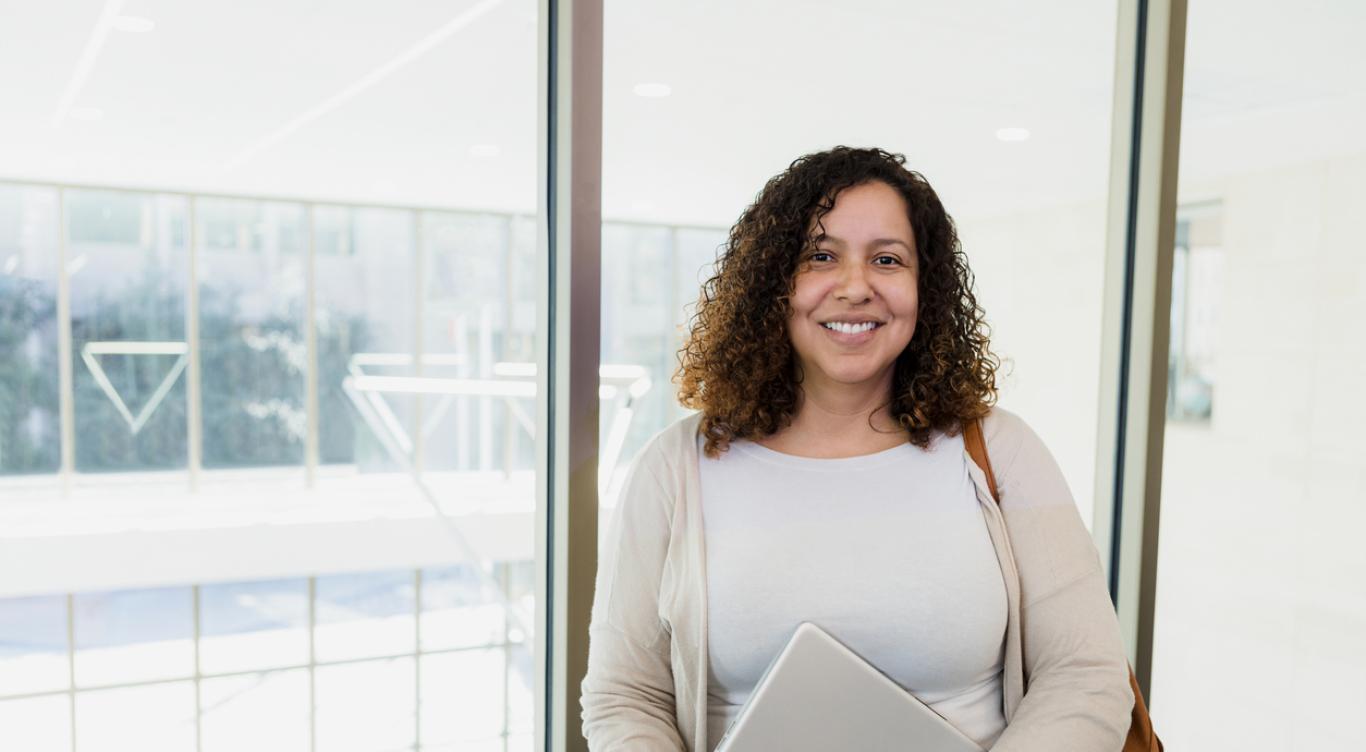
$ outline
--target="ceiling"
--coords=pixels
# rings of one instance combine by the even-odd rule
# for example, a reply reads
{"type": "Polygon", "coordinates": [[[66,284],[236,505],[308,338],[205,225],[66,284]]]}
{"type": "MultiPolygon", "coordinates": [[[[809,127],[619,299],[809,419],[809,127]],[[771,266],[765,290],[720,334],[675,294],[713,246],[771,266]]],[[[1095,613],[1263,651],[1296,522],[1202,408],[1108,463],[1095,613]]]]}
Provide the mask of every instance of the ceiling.
{"type": "MultiPolygon", "coordinates": [[[[528,212],[536,206],[538,3],[534,0],[238,0],[230,4],[183,0],[64,0],[48,3],[0,2],[0,177],[197,191],[528,212]],[[153,21],[152,31],[136,31],[137,18],[153,21]]],[[[937,186],[955,215],[982,216],[1103,197],[1108,179],[1116,4],[1091,0],[943,2],[768,0],[605,0],[603,203],[608,218],[709,225],[728,225],[766,180],[799,154],[840,143],[878,145],[901,152],[937,186]],[[668,97],[641,97],[632,90],[640,83],[666,83],[668,97]],[[1005,143],[995,133],[1003,127],[1028,128],[1029,140],[1005,143]]],[[[1344,0],[1298,3],[1196,0],[1190,8],[1182,172],[1187,181],[1366,150],[1366,53],[1353,41],[1366,27],[1366,4],[1344,0]]]]}

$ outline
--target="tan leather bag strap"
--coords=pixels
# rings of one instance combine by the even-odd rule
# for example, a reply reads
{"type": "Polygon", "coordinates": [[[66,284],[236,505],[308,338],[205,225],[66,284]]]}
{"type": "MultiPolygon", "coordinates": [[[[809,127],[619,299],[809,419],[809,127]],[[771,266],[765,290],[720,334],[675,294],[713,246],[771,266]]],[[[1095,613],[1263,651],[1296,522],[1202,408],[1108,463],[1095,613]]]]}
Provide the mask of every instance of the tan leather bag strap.
{"type": "Polygon", "coordinates": [[[1000,504],[1000,495],[987,452],[984,438],[979,420],[974,420],[966,423],[963,429],[963,434],[966,447],[971,458],[983,471],[986,477],[989,489],[994,500],[1000,504]]]}

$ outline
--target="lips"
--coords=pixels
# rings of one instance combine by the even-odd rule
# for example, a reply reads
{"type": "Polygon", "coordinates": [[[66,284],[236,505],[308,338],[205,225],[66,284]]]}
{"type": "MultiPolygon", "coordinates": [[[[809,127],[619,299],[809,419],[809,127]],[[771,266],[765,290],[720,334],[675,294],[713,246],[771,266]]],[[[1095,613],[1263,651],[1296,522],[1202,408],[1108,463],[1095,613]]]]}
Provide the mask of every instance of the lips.
{"type": "Polygon", "coordinates": [[[821,325],[822,330],[837,343],[852,345],[860,344],[871,340],[883,325],[875,322],[867,322],[862,325],[851,325],[840,322],[829,322],[838,326],[834,329],[827,325],[821,325]]]}

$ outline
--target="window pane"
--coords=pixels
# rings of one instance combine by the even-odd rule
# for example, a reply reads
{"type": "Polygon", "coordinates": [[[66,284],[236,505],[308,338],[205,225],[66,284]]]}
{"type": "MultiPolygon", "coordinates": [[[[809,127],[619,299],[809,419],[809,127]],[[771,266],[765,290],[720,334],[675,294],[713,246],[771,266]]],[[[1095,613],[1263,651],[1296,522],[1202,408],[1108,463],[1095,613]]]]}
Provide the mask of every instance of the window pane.
{"type": "Polygon", "coordinates": [[[0,696],[63,689],[69,687],[66,598],[62,595],[20,598],[0,599],[0,696]]]}
{"type": "Polygon", "coordinates": [[[305,335],[307,221],[302,205],[259,201],[204,199],[197,202],[198,269],[204,440],[204,467],[245,467],[302,464],[305,428],[304,383],[307,357],[305,335]]]}
{"type": "Polygon", "coordinates": [[[182,469],[187,461],[187,439],[185,375],[189,352],[185,334],[185,292],[188,274],[184,198],[151,194],[73,190],[66,193],[67,269],[71,287],[72,354],[75,392],[76,465],[82,471],[182,469]]]}
{"type": "Polygon", "coordinates": [[[206,585],[200,588],[200,633],[199,656],[202,673],[209,674],[300,665],[308,663],[308,587],[305,579],[206,585]]]}
{"type": "Polygon", "coordinates": [[[144,752],[184,752],[195,748],[195,706],[193,682],[185,681],[164,684],[83,692],[76,694],[76,748],[81,752],[123,752],[134,749],[144,752]]]}
{"type": "Polygon", "coordinates": [[[411,653],[416,650],[415,601],[414,574],[410,571],[336,575],[317,578],[317,589],[315,649],[318,661],[335,661],[363,657],[411,653]]]}
{"type": "Polygon", "coordinates": [[[461,746],[477,747],[501,742],[506,717],[505,672],[504,650],[499,649],[471,650],[422,657],[421,718],[422,744],[457,743],[461,746]]]}
{"type": "Polygon", "coordinates": [[[204,752],[237,752],[241,750],[291,752],[307,749],[309,744],[309,683],[306,669],[203,680],[200,699],[204,708],[202,731],[204,752]]]}
{"type": "Polygon", "coordinates": [[[71,752],[71,715],[68,695],[56,695],[28,699],[0,701],[0,728],[4,730],[5,747],[30,752],[71,752]]]}
{"type": "MultiPolygon", "coordinates": [[[[203,671],[255,673],[317,659],[341,661],[414,654],[418,647],[417,568],[467,565],[475,580],[432,590],[429,643],[448,646],[502,640],[506,621],[497,570],[536,561],[537,395],[534,372],[545,260],[538,229],[539,7],[534,1],[328,5],[285,0],[274,4],[152,3],[42,5],[0,29],[0,166],[24,180],[0,181],[0,501],[9,514],[0,542],[8,571],[43,570],[54,591],[77,593],[76,684],[89,691],[127,682],[177,682],[203,671]],[[58,373],[74,366],[77,480],[70,495],[56,477],[63,446],[58,373]],[[73,331],[58,332],[56,292],[70,277],[73,331]],[[90,555],[57,557],[70,565],[54,569],[39,549],[90,555]],[[59,364],[58,340],[72,334],[75,347],[59,364]],[[180,347],[193,350],[178,374],[180,347]]],[[[353,671],[353,702],[327,705],[317,747],[406,748],[417,741],[415,657],[407,662],[408,730],[394,737],[366,711],[376,684],[353,671]]],[[[270,679],[203,716],[202,744],[261,748],[233,736],[256,729],[248,716],[275,709],[270,679]]],[[[25,615],[23,625],[0,637],[0,663],[56,655],[30,638],[42,621],[25,615]]],[[[534,624],[534,595],[517,592],[517,624],[534,624]]],[[[0,682],[34,687],[39,679],[5,671],[0,682]]],[[[204,681],[231,696],[240,684],[230,677],[204,681]]],[[[276,740],[297,750],[293,725],[276,740]]],[[[156,746],[110,735],[108,745],[156,746]]],[[[63,681],[53,664],[41,685],[63,681]]]]}
{"type": "Polygon", "coordinates": [[[398,659],[319,667],[316,674],[317,749],[321,752],[370,752],[374,750],[394,750],[411,748],[415,739],[415,700],[416,690],[413,658],[398,659]]]}
{"type": "Polygon", "coordinates": [[[58,412],[56,288],[57,244],[56,190],[0,184],[0,394],[6,395],[0,402],[0,475],[54,472],[60,463],[60,433],[58,412]]]}
{"type": "Polygon", "coordinates": [[[317,337],[319,356],[319,382],[320,462],[367,471],[401,471],[411,459],[415,415],[412,395],[372,392],[353,377],[418,375],[413,361],[416,305],[415,282],[414,212],[328,207],[315,208],[317,337]]]}
{"type": "MultiPolygon", "coordinates": [[[[456,213],[425,213],[424,228],[426,284],[424,290],[424,373],[434,376],[490,382],[495,378],[495,365],[503,360],[512,317],[514,256],[511,249],[511,216],[456,213]]],[[[516,447],[528,445],[525,429],[509,423],[509,409],[504,399],[456,394],[429,397],[424,411],[425,437],[423,462],[431,483],[450,479],[434,473],[453,470],[510,470],[506,462],[516,459],[516,447]],[[504,447],[509,444],[513,447],[511,457],[504,447]]]]}
{"type": "Polygon", "coordinates": [[[1366,670],[1366,551],[1356,538],[1366,522],[1363,422],[1366,408],[1357,396],[1366,380],[1366,255],[1366,223],[1360,208],[1366,200],[1366,104],[1361,97],[1366,55],[1357,39],[1366,11],[1358,4],[1338,2],[1296,8],[1275,4],[1191,3],[1188,20],[1176,244],[1173,268],[1170,352],[1151,701],[1156,726],[1171,749],[1262,751],[1358,748],[1360,735],[1351,722],[1366,702],[1366,690],[1358,679],[1366,670]]]}
{"type": "Polygon", "coordinates": [[[169,588],[78,594],[74,597],[75,655],[76,684],[80,687],[192,676],[194,671],[194,655],[191,588],[187,587],[169,588]]]}
{"type": "Polygon", "coordinates": [[[422,651],[501,644],[507,625],[507,618],[500,595],[491,582],[472,565],[423,570],[422,593],[422,651]]]}

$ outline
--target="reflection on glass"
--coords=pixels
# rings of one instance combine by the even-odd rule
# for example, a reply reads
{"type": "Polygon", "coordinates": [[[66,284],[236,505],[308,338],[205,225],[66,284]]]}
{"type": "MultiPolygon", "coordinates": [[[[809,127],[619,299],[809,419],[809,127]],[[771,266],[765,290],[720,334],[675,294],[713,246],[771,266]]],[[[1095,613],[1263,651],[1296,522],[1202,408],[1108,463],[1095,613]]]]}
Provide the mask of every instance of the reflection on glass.
{"type": "Polygon", "coordinates": [[[200,636],[199,653],[202,672],[208,674],[301,665],[308,661],[308,587],[305,579],[206,585],[200,587],[200,636]]]}
{"type": "Polygon", "coordinates": [[[195,698],[193,681],[170,683],[76,693],[76,748],[81,752],[182,752],[195,749],[195,698]]]}
{"type": "Polygon", "coordinates": [[[57,244],[56,190],[0,184],[0,394],[5,395],[0,401],[0,475],[55,472],[60,462],[60,433],[58,413],[56,288],[57,244]]]}
{"type": "Polygon", "coordinates": [[[414,575],[412,571],[333,575],[316,578],[316,617],[315,654],[318,661],[334,661],[365,657],[410,653],[416,650],[415,599],[414,575]]]}
{"type": "Polygon", "coordinates": [[[500,649],[463,651],[422,657],[421,688],[421,731],[424,744],[459,743],[462,747],[499,740],[505,732],[507,700],[505,683],[504,651],[500,649]]]}
{"type": "Polygon", "coordinates": [[[353,465],[358,469],[396,469],[411,456],[414,416],[412,396],[372,391],[352,377],[417,375],[413,361],[416,303],[412,212],[338,207],[316,207],[314,217],[317,292],[315,297],[319,380],[319,451],[321,463],[353,465]]]}
{"type": "Polygon", "coordinates": [[[1167,408],[1168,419],[1178,421],[1207,421],[1211,418],[1217,378],[1217,352],[1221,290],[1223,285],[1223,268],[1222,225],[1218,204],[1182,208],[1178,220],[1173,261],[1167,408]]]}
{"type": "Polygon", "coordinates": [[[66,597],[62,596],[40,596],[34,597],[0,599],[0,696],[68,688],[69,682],[66,597]]]}
{"type": "Polygon", "coordinates": [[[33,752],[71,752],[71,720],[68,697],[63,694],[25,699],[0,701],[0,722],[5,748],[33,752]]]}
{"type": "MultiPolygon", "coordinates": [[[[423,341],[425,375],[490,383],[499,377],[494,366],[505,359],[509,322],[513,317],[513,255],[510,251],[511,220],[508,216],[428,212],[423,215],[425,258],[423,341]]],[[[433,395],[424,399],[425,442],[422,460],[425,471],[510,469],[507,446],[531,445],[515,432],[526,428],[509,423],[507,401],[489,396],[466,396],[458,393],[433,395]]],[[[524,399],[510,409],[526,410],[533,404],[524,399]]]]}
{"type": "Polygon", "coordinates": [[[185,374],[189,350],[185,335],[185,294],[188,265],[184,198],[149,194],[72,190],[66,193],[67,270],[71,288],[72,353],[75,395],[75,438],[77,470],[91,471],[183,468],[187,461],[187,439],[185,374]]]}
{"type": "Polygon", "coordinates": [[[394,750],[411,748],[416,737],[415,720],[416,679],[413,657],[392,660],[366,661],[345,665],[319,667],[316,672],[317,749],[344,752],[369,752],[373,750],[394,750]]]}
{"type": "Polygon", "coordinates": [[[602,404],[601,438],[604,504],[611,507],[628,463],[651,436],[686,413],[676,402],[671,381],[700,287],[710,270],[725,236],[724,229],[607,223],[603,225],[602,316],[601,360],[606,365],[642,368],[647,381],[633,395],[628,387],[602,404]]]}
{"type": "Polygon", "coordinates": [[[203,680],[201,689],[202,717],[202,749],[206,752],[293,752],[309,748],[309,683],[306,669],[203,680]]]}
{"type": "Polygon", "coordinates": [[[493,584],[473,564],[443,568],[423,570],[422,593],[422,623],[421,650],[434,650],[502,644],[507,618],[499,594],[493,584]]]}
{"type": "Polygon", "coordinates": [[[77,686],[84,687],[194,675],[194,654],[191,588],[186,587],[79,594],[74,595],[75,671],[77,686]]]}
{"type": "Polygon", "coordinates": [[[196,206],[198,229],[199,334],[202,381],[203,460],[205,468],[302,464],[306,422],[304,386],[307,356],[305,334],[307,223],[302,205],[227,199],[199,199],[196,206]]]}
{"type": "Polygon", "coordinates": [[[508,669],[508,726],[512,734],[531,734],[534,728],[533,702],[536,683],[534,668],[534,657],[529,643],[520,643],[510,646],[507,652],[508,669]]]}

